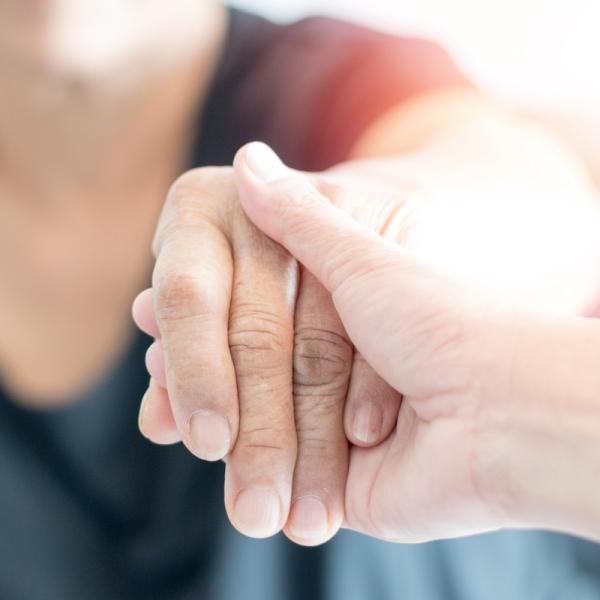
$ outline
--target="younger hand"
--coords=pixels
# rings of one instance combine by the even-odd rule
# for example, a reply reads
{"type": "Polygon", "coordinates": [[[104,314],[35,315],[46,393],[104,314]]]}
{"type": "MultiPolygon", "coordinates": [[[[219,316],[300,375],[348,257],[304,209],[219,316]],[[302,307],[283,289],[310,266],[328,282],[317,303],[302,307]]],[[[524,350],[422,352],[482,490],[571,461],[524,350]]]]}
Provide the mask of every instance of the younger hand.
{"type": "Polygon", "coordinates": [[[254,143],[237,153],[235,172],[241,202],[247,215],[259,228],[289,251],[327,287],[352,342],[378,374],[404,396],[395,431],[385,443],[373,448],[352,448],[346,494],[346,526],[388,540],[414,542],[471,534],[497,528],[505,524],[501,506],[503,475],[497,471],[496,448],[488,437],[489,407],[510,397],[511,365],[518,328],[514,315],[486,297],[457,284],[388,241],[362,227],[320,194],[309,181],[290,172],[268,147],[254,143]]]}

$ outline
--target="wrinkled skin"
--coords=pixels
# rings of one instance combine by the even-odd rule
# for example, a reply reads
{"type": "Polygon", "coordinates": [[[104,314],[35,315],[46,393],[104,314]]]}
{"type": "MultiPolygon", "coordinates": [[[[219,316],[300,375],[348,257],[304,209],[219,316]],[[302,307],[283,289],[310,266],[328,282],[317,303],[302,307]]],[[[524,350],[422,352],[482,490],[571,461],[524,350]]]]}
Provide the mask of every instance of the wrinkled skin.
{"type": "MultiPolygon", "coordinates": [[[[182,440],[198,457],[215,460],[227,455],[225,499],[230,519],[240,531],[260,538],[284,528],[289,538],[303,544],[324,542],[350,517],[361,528],[355,509],[345,503],[349,439],[353,445],[375,450],[353,448],[355,472],[384,469],[384,459],[424,433],[424,425],[417,427],[413,404],[401,404],[402,426],[395,430],[401,396],[373,372],[353,347],[324,287],[281,248],[249,223],[239,202],[231,168],[202,168],[187,173],[175,183],[169,195],[155,239],[156,264],[152,292],[143,292],[133,310],[139,326],[159,339],[149,351],[147,364],[153,379],[140,413],[143,433],[161,444],[182,440]],[[352,427],[358,409],[365,409],[358,430],[352,427]],[[206,415],[212,415],[189,426],[191,414],[206,415]],[[212,419],[215,413],[226,420],[212,419]]],[[[590,303],[599,278],[600,254],[588,252],[593,245],[590,220],[597,219],[597,207],[586,194],[547,202],[552,182],[531,187],[527,198],[505,195],[504,211],[535,216],[537,206],[569,218],[521,222],[510,232],[498,227],[496,198],[450,190],[446,196],[425,169],[397,162],[352,162],[324,173],[306,175],[321,193],[364,225],[393,241],[413,248],[427,260],[465,281],[474,282],[519,304],[544,307],[566,314],[584,312],[590,303]],[[561,261],[554,261],[556,242],[568,228],[582,223],[578,242],[561,249],[561,261]],[[436,242],[436,234],[453,231],[469,251],[454,252],[436,242]],[[456,211],[445,211],[442,226],[436,221],[440,206],[457,206],[456,211]],[[498,248],[510,237],[512,253],[499,255],[498,248]],[[565,281],[569,281],[568,294],[555,294],[565,281]],[[523,202],[531,203],[534,209],[522,212],[523,202]],[[534,226],[537,246],[530,244],[534,226]],[[492,218],[481,206],[487,201],[492,218]],[[474,213],[477,223],[469,223],[469,215],[474,213]]],[[[443,475],[451,455],[445,450],[474,432],[450,418],[446,432],[426,451],[439,457],[439,474],[443,475]]],[[[468,465],[469,448],[456,446],[466,454],[461,464],[468,465]]],[[[377,483],[363,476],[364,486],[377,483]]],[[[393,532],[383,532],[383,537],[394,538],[393,532]]],[[[411,468],[420,463],[418,455],[411,468]]]]}

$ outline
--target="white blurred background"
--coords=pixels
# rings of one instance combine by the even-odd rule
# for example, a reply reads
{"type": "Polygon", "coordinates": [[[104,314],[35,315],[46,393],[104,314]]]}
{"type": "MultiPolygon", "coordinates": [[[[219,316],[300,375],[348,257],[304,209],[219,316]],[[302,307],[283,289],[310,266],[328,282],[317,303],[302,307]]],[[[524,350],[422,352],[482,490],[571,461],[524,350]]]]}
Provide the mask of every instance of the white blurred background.
{"type": "Polygon", "coordinates": [[[442,42],[469,76],[485,90],[501,101],[550,121],[565,132],[579,148],[600,165],[600,0],[369,0],[361,2],[349,0],[233,0],[234,4],[284,21],[310,14],[330,14],[401,34],[418,34],[442,42]]]}

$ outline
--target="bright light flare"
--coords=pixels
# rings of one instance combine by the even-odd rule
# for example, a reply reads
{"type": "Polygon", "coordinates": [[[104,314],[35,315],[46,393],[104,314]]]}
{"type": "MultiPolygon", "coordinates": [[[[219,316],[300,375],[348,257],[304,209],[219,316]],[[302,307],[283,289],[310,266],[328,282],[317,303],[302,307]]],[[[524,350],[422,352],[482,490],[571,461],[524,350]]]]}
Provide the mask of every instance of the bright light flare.
{"type": "Polygon", "coordinates": [[[213,5],[197,0],[146,0],[142,2],[125,2],[121,0],[61,0],[54,3],[52,10],[48,11],[45,29],[47,42],[44,46],[48,53],[48,63],[61,71],[93,79],[143,60],[154,69],[158,63],[168,65],[180,59],[182,55],[191,54],[204,43],[207,32],[206,27],[214,21],[207,18],[207,11],[213,5]]]}
{"type": "Polygon", "coordinates": [[[569,315],[576,314],[589,315],[600,299],[600,206],[598,197],[590,190],[589,194],[567,183],[543,190],[534,182],[500,187],[490,194],[490,185],[483,181],[473,181],[471,189],[454,194],[448,187],[419,206],[415,227],[410,233],[406,246],[425,260],[442,268],[458,278],[510,303],[553,313],[569,315]]]}

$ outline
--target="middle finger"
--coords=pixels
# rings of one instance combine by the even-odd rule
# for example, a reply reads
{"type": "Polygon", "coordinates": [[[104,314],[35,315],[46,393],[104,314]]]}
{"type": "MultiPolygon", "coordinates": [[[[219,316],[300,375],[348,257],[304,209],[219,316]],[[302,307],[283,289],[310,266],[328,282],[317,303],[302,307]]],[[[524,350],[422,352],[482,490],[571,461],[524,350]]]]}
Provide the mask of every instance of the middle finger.
{"type": "Polygon", "coordinates": [[[280,247],[257,230],[243,217],[234,227],[234,277],[229,326],[229,344],[235,368],[240,409],[240,426],[238,440],[227,461],[225,495],[227,511],[234,526],[244,534],[254,537],[266,537],[280,531],[288,517],[293,472],[296,456],[296,436],[293,411],[292,386],[292,361],[293,319],[297,280],[297,263],[280,247]]]}
{"type": "Polygon", "coordinates": [[[298,438],[298,457],[294,474],[293,505],[285,532],[293,541],[306,545],[316,545],[324,542],[336,533],[344,519],[344,494],[348,464],[348,445],[343,426],[344,407],[352,365],[353,349],[329,294],[311,273],[302,269],[300,289],[296,306],[294,352],[294,396],[296,427],[298,438]]]}

